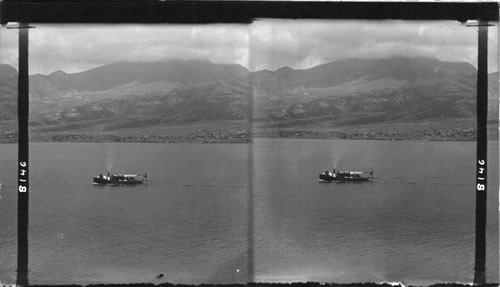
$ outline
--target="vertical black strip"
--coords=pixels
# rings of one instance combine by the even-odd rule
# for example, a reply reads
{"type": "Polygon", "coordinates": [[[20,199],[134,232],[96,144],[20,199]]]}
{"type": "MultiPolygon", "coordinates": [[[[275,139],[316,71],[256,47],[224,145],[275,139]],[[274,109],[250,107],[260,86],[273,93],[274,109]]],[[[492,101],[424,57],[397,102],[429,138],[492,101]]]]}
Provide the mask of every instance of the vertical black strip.
{"type": "Polygon", "coordinates": [[[28,223],[29,183],[28,177],[29,163],[28,158],[29,154],[28,137],[29,89],[28,66],[28,25],[22,22],[19,31],[19,62],[18,85],[18,140],[18,245],[17,286],[28,286],[28,223]]]}
{"type": "Polygon", "coordinates": [[[476,227],[475,266],[474,283],[479,284],[486,284],[486,237],[487,181],[487,112],[488,96],[487,53],[487,39],[488,27],[486,21],[480,21],[478,29],[478,63],[477,86],[477,131],[476,186],[476,227]]]}
{"type": "Polygon", "coordinates": [[[248,78],[248,106],[248,135],[249,139],[248,150],[248,178],[249,182],[248,189],[248,250],[248,257],[248,282],[255,282],[255,221],[254,214],[255,216],[254,207],[255,198],[254,187],[254,154],[253,123],[253,119],[254,115],[253,110],[254,98],[254,94],[251,75],[248,78]]]}

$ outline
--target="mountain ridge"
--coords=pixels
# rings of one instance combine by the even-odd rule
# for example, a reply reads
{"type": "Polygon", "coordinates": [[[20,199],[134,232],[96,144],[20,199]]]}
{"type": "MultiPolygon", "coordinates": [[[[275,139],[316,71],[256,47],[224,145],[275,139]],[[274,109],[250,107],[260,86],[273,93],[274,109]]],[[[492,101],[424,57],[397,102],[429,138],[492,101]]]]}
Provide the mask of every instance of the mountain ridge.
{"type": "MultiPolygon", "coordinates": [[[[96,128],[110,130],[144,127],[155,125],[172,125],[224,121],[253,121],[260,126],[296,128],[313,125],[336,126],[338,122],[347,125],[392,122],[436,121],[450,119],[471,119],[475,118],[476,69],[469,63],[440,61],[434,58],[414,57],[394,57],[378,59],[342,59],[306,69],[294,69],[285,66],[274,71],[264,70],[252,72],[238,64],[219,64],[198,60],[175,60],[139,63],[123,62],[106,65],[78,73],[69,73],[58,71],[45,75],[38,74],[30,76],[30,92],[31,106],[30,123],[33,132],[65,132],[96,128]]],[[[10,76],[2,79],[2,66],[0,66],[0,89],[5,92],[0,101],[11,103],[16,94],[15,86],[12,82],[12,69],[4,69],[10,76]]],[[[489,87],[490,101],[489,112],[490,118],[498,117],[498,83],[489,87]]],[[[13,119],[13,115],[5,111],[3,119],[13,119]]],[[[490,81],[496,77],[492,72],[490,81]]]]}

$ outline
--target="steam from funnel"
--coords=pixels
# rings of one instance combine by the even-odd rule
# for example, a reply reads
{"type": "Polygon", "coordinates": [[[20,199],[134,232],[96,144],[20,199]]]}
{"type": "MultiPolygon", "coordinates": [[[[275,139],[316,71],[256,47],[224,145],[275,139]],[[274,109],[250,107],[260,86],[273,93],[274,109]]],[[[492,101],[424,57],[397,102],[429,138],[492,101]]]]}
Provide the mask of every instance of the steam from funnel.
{"type": "Polygon", "coordinates": [[[112,168],[113,168],[114,162],[115,153],[113,151],[109,151],[109,149],[106,153],[106,164],[107,172],[111,172],[112,168]]]}
{"type": "Polygon", "coordinates": [[[111,172],[113,165],[114,162],[113,157],[109,157],[109,155],[106,159],[107,172],[111,172]]]}
{"type": "Polygon", "coordinates": [[[334,169],[337,169],[339,161],[340,161],[338,157],[334,155],[332,161],[332,165],[334,169]]]}
{"type": "Polygon", "coordinates": [[[342,153],[338,153],[332,152],[332,167],[335,169],[337,169],[340,162],[341,154],[342,153]]]}
{"type": "Polygon", "coordinates": [[[332,153],[331,151],[332,159],[332,167],[337,170],[341,161],[342,156],[344,152],[344,148],[341,146],[332,145],[332,153]]]}

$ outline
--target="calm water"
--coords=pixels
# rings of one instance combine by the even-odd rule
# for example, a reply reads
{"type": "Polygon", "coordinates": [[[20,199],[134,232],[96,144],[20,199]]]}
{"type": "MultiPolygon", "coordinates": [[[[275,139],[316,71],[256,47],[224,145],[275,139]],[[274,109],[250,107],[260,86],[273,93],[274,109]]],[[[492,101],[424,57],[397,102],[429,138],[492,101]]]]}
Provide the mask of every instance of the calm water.
{"type": "MultiPolygon", "coordinates": [[[[256,252],[255,263],[257,281],[325,281],[332,282],[401,281],[413,284],[426,284],[434,282],[471,282],[473,278],[475,207],[475,143],[445,142],[423,142],[296,140],[263,140],[256,144],[254,155],[255,168],[253,180],[256,197],[256,252]],[[317,183],[317,173],[327,168],[331,170],[333,165],[347,169],[375,170],[373,183],[317,183]]],[[[492,141],[490,157],[490,187],[488,227],[488,279],[498,282],[498,180],[492,175],[498,175],[498,145],[492,141]]]]}
{"type": "MultiPolygon", "coordinates": [[[[407,142],[373,141],[262,139],[252,145],[238,144],[91,144],[39,143],[31,145],[30,242],[30,281],[37,284],[48,283],[134,282],[219,283],[258,281],[307,281],[314,280],[335,282],[395,281],[417,284],[447,281],[468,282],[473,281],[475,195],[474,190],[475,144],[456,142],[407,142]],[[373,169],[376,177],[372,183],[356,184],[324,184],[317,181],[318,173],[333,166],[348,169],[373,169]],[[100,187],[91,185],[91,177],[110,168],[115,172],[147,172],[150,182],[146,185],[131,187],[100,187]],[[254,264],[255,278],[249,278],[248,259],[254,264]],[[249,237],[249,214],[253,214],[254,233],[249,237]],[[254,257],[248,258],[249,243],[253,243],[254,257]],[[249,195],[253,195],[253,212],[249,213],[249,195]],[[157,274],[164,274],[164,278],[156,279],[157,274]]],[[[16,145],[0,145],[0,228],[2,235],[0,242],[0,280],[4,283],[14,283],[16,264],[16,145]]],[[[491,176],[498,175],[497,142],[491,142],[490,159],[490,188],[488,223],[488,280],[498,282],[498,181],[491,176]]]]}

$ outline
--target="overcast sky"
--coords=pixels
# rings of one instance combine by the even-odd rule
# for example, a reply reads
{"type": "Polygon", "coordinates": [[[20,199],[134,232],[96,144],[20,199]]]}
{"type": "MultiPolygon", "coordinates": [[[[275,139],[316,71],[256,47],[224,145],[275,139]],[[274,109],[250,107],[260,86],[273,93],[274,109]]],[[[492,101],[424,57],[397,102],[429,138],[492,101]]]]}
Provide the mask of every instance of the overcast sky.
{"type": "MultiPolygon", "coordinates": [[[[364,58],[403,56],[422,56],[433,57],[446,61],[466,61],[476,66],[477,58],[477,28],[467,27],[455,21],[438,22],[402,21],[266,20],[260,20],[248,25],[234,25],[226,24],[187,26],[175,25],[35,25],[36,29],[30,29],[30,74],[40,73],[47,74],[59,70],[70,72],[78,72],[102,65],[120,61],[154,61],[170,59],[202,59],[217,63],[238,63],[252,70],[275,70],[284,66],[295,68],[307,68],[337,59],[357,57],[364,58]]],[[[0,62],[9,64],[17,68],[17,31],[13,29],[0,29],[0,62]]],[[[497,27],[490,27],[489,40],[489,72],[498,70],[497,27]]]]}

